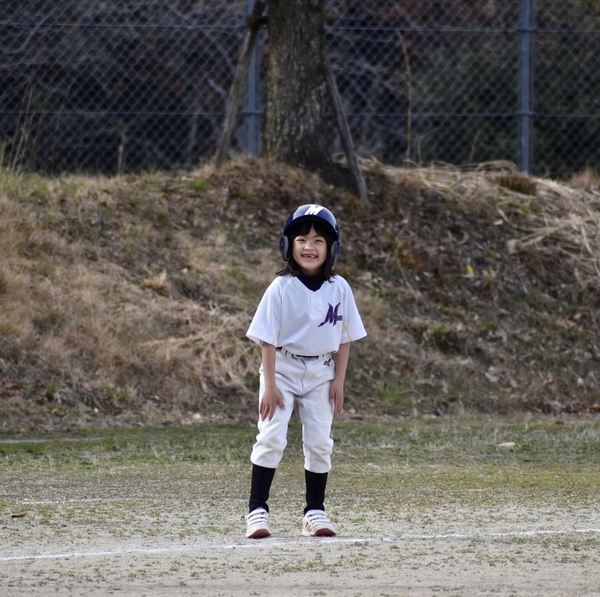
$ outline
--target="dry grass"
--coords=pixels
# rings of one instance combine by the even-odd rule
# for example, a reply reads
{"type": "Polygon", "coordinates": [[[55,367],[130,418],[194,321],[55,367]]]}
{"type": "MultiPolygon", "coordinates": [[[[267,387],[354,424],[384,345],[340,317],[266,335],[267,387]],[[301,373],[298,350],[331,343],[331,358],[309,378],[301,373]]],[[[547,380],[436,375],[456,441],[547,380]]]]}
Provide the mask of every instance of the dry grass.
{"type": "Polygon", "coordinates": [[[410,170],[386,168],[385,173],[420,189],[430,189],[456,199],[465,211],[481,208],[492,208],[503,223],[507,224],[515,236],[507,240],[507,249],[511,254],[532,247],[551,258],[560,261],[566,257],[574,268],[575,274],[584,287],[600,288],[600,181],[593,172],[587,171],[574,178],[569,185],[550,180],[534,178],[515,171],[511,164],[495,163],[481,165],[474,169],[466,170],[451,167],[421,168],[410,170]]]}
{"type": "Polygon", "coordinates": [[[325,202],[334,209],[342,225],[344,251],[339,270],[352,283],[370,335],[355,347],[348,387],[348,410],[355,415],[527,410],[588,412],[597,408],[597,292],[600,286],[600,195],[597,177],[588,171],[568,185],[518,174],[509,164],[488,164],[473,168],[392,168],[376,163],[364,164],[371,193],[368,207],[347,193],[329,187],[313,175],[266,161],[238,160],[216,172],[208,165],[191,174],[114,178],[69,176],[58,180],[0,172],[0,254],[0,378],[4,427],[186,422],[209,417],[239,417],[254,413],[259,353],[245,337],[246,328],[261,295],[281,263],[276,250],[279,231],[289,210],[302,202],[325,202]]]}

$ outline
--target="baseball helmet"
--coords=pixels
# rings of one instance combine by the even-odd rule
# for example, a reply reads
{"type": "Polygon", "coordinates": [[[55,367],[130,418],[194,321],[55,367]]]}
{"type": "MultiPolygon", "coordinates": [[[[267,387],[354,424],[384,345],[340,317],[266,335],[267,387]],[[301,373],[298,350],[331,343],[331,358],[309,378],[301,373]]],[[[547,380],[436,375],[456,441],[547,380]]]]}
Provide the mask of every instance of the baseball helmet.
{"type": "Polygon", "coordinates": [[[341,253],[340,233],[336,219],[332,212],[323,206],[315,204],[306,204],[299,207],[289,215],[285,224],[279,243],[279,247],[282,258],[285,261],[289,260],[290,240],[288,235],[291,228],[299,222],[308,221],[315,221],[325,225],[331,232],[334,239],[331,248],[330,259],[333,266],[341,253]]]}

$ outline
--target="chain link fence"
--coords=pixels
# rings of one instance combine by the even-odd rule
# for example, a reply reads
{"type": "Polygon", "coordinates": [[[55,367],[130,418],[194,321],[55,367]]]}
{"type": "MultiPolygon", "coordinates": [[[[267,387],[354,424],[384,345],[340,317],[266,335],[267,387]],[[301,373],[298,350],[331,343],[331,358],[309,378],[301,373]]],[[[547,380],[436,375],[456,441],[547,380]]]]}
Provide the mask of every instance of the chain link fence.
{"type": "MultiPolygon", "coordinates": [[[[538,175],[563,178],[586,168],[600,170],[598,143],[600,136],[600,0],[328,0],[326,37],[334,69],[358,153],[391,164],[441,162],[460,165],[507,159],[538,175]]],[[[120,173],[191,167],[214,154],[228,93],[246,28],[245,19],[253,0],[4,0],[0,5],[0,157],[4,166],[55,174],[70,171],[120,173]]],[[[233,139],[234,151],[259,152],[267,42],[263,31],[249,74],[246,98],[233,139]]],[[[332,152],[340,151],[339,141],[333,141],[332,152]]]]}

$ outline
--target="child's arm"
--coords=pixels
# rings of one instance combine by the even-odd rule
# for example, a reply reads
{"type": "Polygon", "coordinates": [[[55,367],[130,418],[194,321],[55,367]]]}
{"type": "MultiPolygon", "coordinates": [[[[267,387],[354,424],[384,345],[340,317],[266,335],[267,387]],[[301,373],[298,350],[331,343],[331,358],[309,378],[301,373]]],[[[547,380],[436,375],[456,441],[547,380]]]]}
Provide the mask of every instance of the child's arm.
{"type": "Polygon", "coordinates": [[[273,417],[277,406],[285,410],[285,405],[280,393],[276,387],[275,376],[275,369],[276,347],[270,344],[262,342],[262,361],[264,384],[264,392],[261,398],[259,408],[260,418],[271,420],[273,417]]]}
{"type": "Polygon", "coordinates": [[[340,345],[338,352],[335,355],[335,377],[332,383],[330,394],[330,398],[334,406],[334,414],[337,415],[341,414],[343,410],[344,398],[344,385],[350,351],[350,342],[340,345]]]}

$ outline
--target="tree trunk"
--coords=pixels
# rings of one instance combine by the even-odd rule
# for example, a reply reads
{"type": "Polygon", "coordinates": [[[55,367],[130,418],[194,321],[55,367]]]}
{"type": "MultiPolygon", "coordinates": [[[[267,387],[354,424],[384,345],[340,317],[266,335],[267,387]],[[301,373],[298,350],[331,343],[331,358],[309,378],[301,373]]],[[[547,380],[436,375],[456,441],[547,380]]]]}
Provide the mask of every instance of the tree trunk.
{"type": "Polygon", "coordinates": [[[264,153],[279,160],[320,173],[328,177],[333,165],[329,151],[325,117],[327,101],[327,90],[323,60],[324,52],[324,43],[325,0],[268,0],[269,59],[268,63],[267,92],[263,142],[264,153]]]}

